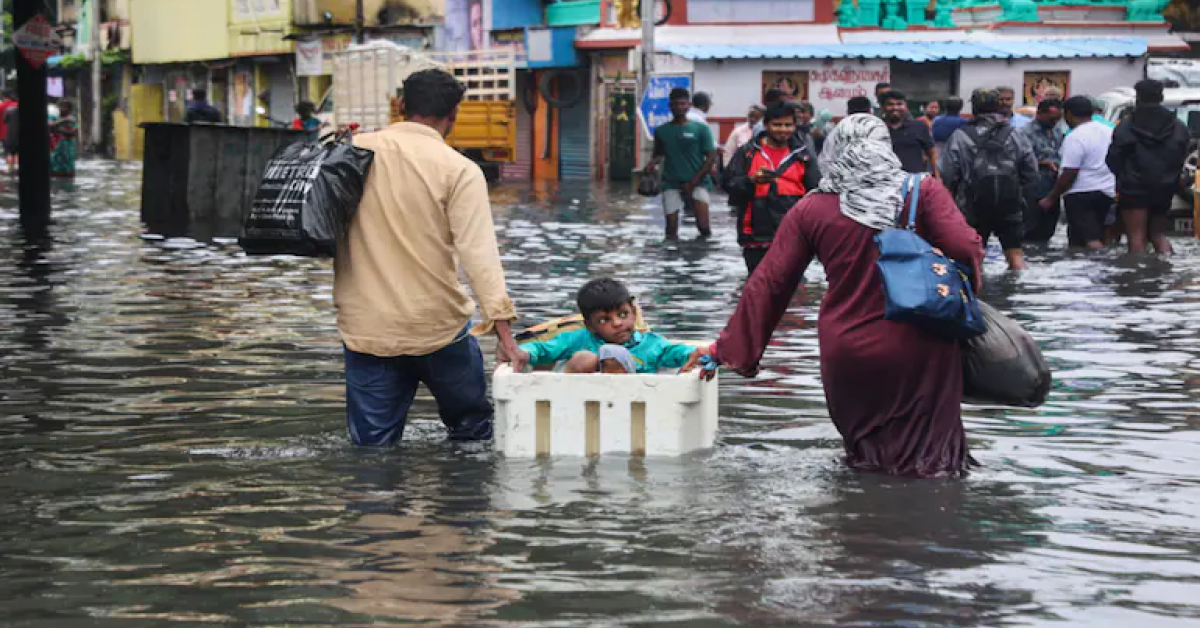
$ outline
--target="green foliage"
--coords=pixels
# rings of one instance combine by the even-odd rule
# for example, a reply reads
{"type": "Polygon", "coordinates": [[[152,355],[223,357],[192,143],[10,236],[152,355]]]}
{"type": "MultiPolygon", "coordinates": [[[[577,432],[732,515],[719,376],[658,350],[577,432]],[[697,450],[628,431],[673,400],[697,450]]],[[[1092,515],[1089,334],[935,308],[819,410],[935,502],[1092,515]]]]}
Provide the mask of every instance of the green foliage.
{"type": "Polygon", "coordinates": [[[71,54],[69,55],[64,55],[60,60],[58,64],[59,67],[64,70],[77,70],[87,67],[88,63],[83,54],[71,54]]]}
{"type": "Polygon", "coordinates": [[[2,16],[3,32],[5,35],[2,39],[2,43],[0,43],[0,50],[7,51],[12,49],[13,47],[11,43],[11,34],[13,31],[13,18],[11,12],[5,11],[2,16]]]}
{"type": "Polygon", "coordinates": [[[130,61],[130,55],[128,50],[115,49],[103,50],[100,54],[102,65],[111,65],[125,63],[130,61]]]}
{"type": "Polygon", "coordinates": [[[107,119],[113,111],[117,108],[120,103],[120,94],[110,94],[103,97],[101,101],[101,108],[105,119],[107,119]]]}
{"type": "MultiPolygon", "coordinates": [[[[63,70],[71,71],[83,69],[90,67],[90,63],[83,54],[71,54],[63,56],[59,63],[59,67],[63,70]]],[[[128,62],[130,58],[128,52],[123,50],[106,50],[101,52],[100,56],[102,65],[108,66],[128,62]]]]}

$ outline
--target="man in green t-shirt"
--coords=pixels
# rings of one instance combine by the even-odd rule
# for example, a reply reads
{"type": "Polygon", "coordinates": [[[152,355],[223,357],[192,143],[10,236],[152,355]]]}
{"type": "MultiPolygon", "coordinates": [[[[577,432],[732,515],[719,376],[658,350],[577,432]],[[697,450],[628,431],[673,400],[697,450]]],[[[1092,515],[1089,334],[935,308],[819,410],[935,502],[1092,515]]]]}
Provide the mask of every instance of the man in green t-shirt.
{"type": "Polygon", "coordinates": [[[678,237],[679,216],[686,203],[690,201],[695,213],[697,228],[702,238],[710,236],[709,208],[710,198],[708,191],[712,184],[709,176],[719,156],[711,130],[707,125],[688,120],[687,115],[691,105],[689,90],[677,88],[670,93],[670,106],[673,118],[670,123],[655,128],[653,157],[645,170],[649,173],[662,166],[663,211],[666,217],[666,237],[671,240],[678,237]]]}

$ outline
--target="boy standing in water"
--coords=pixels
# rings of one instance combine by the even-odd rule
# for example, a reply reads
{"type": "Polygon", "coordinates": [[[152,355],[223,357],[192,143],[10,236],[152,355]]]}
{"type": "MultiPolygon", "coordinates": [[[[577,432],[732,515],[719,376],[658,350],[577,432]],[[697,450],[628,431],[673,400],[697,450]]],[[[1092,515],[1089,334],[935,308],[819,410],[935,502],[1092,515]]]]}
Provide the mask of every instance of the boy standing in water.
{"type": "Polygon", "coordinates": [[[581,288],[577,297],[577,304],[584,318],[585,328],[564,332],[548,341],[521,344],[519,348],[531,365],[552,365],[567,359],[563,373],[627,373],[656,374],[660,368],[679,368],[686,364],[695,347],[683,344],[673,344],[658,334],[636,331],[637,313],[634,299],[624,285],[610,278],[598,278],[590,281],[581,288]]]}
{"type": "Polygon", "coordinates": [[[674,119],[669,123],[660,125],[654,131],[654,156],[644,170],[649,174],[662,165],[662,201],[666,222],[666,237],[673,240],[678,237],[679,217],[688,201],[694,209],[697,228],[702,238],[710,236],[709,209],[711,180],[708,176],[718,159],[718,153],[711,129],[706,125],[688,119],[691,103],[688,90],[676,87],[670,94],[670,107],[674,119]]]}

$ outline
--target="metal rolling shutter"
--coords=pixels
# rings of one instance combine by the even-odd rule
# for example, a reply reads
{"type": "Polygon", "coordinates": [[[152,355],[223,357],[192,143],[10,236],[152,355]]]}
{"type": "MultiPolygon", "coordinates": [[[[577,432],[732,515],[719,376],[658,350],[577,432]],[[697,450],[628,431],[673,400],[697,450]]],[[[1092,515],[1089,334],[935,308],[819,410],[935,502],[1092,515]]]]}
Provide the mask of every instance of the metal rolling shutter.
{"type": "MultiPolygon", "coordinates": [[[[590,149],[590,85],[585,90],[582,98],[572,107],[560,109],[560,180],[586,180],[592,177],[590,149]]],[[[588,81],[580,81],[586,86],[588,81]]]]}

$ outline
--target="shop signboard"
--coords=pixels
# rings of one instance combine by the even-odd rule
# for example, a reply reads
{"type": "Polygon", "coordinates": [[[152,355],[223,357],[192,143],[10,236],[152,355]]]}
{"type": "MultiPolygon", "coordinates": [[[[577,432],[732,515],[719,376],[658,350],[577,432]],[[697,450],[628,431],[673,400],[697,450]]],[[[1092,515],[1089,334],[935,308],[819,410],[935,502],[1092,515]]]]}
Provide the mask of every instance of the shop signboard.
{"type": "Polygon", "coordinates": [[[33,68],[39,68],[52,56],[57,55],[62,44],[61,39],[43,15],[39,14],[26,22],[12,34],[12,42],[21,54],[33,68]]]}
{"type": "Polygon", "coordinates": [[[808,98],[817,110],[827,109],[835,115],[845,115],[847,101],[851,98],[859,96],[873,98],[875,85],[879,83],[887,83],[891,81],[890,68],[887,60],[837,65],[831,62],[816,70],[811,70],[807,73],[808,83],[808,98]]]}

